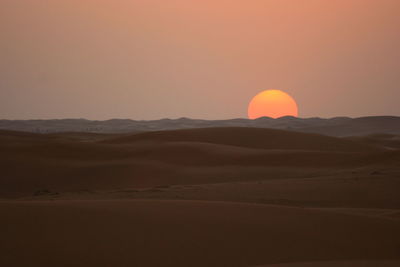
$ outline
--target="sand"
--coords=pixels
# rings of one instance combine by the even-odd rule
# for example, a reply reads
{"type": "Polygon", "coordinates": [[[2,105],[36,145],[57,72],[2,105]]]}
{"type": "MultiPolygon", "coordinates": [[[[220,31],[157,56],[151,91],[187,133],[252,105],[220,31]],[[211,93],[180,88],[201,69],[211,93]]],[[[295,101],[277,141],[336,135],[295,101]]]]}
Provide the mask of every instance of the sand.
{"type": "Polygon", "coordinates": [[[373,260],[367,261],[363,260],[365,261],[329,261],[311,262],[299,263],[279,264],[275,264],[259,266],[257,267],[338,267],[336,266],[343,267],[395,267],[400,266],[400,261],[383,261],[373,260]]]}
{"type": "Polygon", "coordinates": [[[400,259],[400,155],[396,142],[384,142],[381,135],[352,138],[340,138],[278,130],[247,128],[214,128],[117,135],[73,133],[43,135],[5,131],[0,131],[0,167],[2,171],[0,178],[0,229],[2,229],[0,241],[0,266],[282,266],[366,266],[398,266],[400,259]]]}
{"type": "Polygon", "coordinates": [[[398,257],[398,249],[400,245],[400,223],[395,220],[358,216],[306,209],[267,205],[218,202],[132,200],[116,200],[112,201],[71,201],[0,203],[2,217],[1,228],[6,230],[2,237],[3,266],[125,266],[133,264],[137,266],[248,266],[264,263],[322,260],[353,259],[389,259],[398,257]]]}

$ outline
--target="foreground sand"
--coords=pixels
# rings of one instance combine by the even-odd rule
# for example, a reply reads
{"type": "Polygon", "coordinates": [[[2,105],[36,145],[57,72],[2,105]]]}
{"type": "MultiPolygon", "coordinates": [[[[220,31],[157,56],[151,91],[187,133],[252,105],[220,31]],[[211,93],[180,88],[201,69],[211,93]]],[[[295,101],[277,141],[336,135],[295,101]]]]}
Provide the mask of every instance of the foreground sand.
{"type": "Polygon", "coordinates": [[[260,266],[256,266],[259,267],[334,267],[338,266],[343,267],[396,267],[400,266],[400,261],[387,261],[371,260],[367,261],[366,260],[362,261],[327,261],[311,262],[299,263],[277,264],[271,264],[260,266]]]}
{"type": "Polygon", "coordinates": [[[3,231],[0,248],[3,254],[1,266],[248,266],[268,263],[350,259],[376,260],[397,258],[400,245],[400,221],[388,219],[333,213],[326,211],[265,205],[218,202],[172,201],[136,200],[132,201],[116,200],[114,201],[84,201],[6,202],[0,203],[1,220],[0,227],[3,231]]]}
{"type": "Polygon", "coordinates": [[[344,266],[400,266],[400,153],[397,142],[389,142],[386,136],[342,139],[317,135],[262,129],[217,128],[147,133],[132,135],[108,135],[74,134],[39,135],[14,132],[0,132],[0,165],[2,172],[0,179],[0,253],[0,266],[277,266],[285,267],[344,266]]]}

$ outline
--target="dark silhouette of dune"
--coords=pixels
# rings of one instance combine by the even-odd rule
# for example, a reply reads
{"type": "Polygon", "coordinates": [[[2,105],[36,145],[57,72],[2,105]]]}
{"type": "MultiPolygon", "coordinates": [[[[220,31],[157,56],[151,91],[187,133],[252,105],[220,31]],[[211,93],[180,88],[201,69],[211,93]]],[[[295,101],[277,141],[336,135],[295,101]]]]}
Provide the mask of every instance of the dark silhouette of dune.
{"type": "Polygon", "coordinates": [[[317,133],[335,136],[355,136],[377,134],[375,133],[400,134],[400,117],[383,116],[377,117],[365,117],[345,120],[340,123],[336,125],[312,125],[309,127],[302,129],[302,131],[309,132],[317,133]]]}
{"type": "Polygon", "coordinates": [[[264,117],[253,120],[245,119],[215,120],[205,120],[184,118],[176,119],[165,119],[149,121],[138,121],[126,119],[115,119],[103,121],[94,121],[82,119],[41,120],[0,120],[0,129],[9,130],[43,133],[70,132],[116,133],[126,133],[196,128],[223,127],[245,127],[268,128],[290,130],[302,132],[309,132],[334,136],[342,136],[365,135],[380,133],[393,134],[400,134],[400,117],[386,116],[365,117],[357,118],[338,117],[329,119],[317,118],[297,118],[288,116],[275,119],[264,117]]]}

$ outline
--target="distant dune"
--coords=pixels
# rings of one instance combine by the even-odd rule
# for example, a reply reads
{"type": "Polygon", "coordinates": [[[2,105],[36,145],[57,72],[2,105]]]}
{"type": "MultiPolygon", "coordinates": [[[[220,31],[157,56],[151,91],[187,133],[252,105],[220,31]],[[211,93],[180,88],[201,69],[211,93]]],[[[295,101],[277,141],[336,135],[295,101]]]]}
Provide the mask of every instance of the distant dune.
{"type": "Polygon", "coordinates": [[[400,135],[386,134],[374,134],[376,135],[359,136],[355,136],[347,138],[354,141],[356,141],[361,142],[388,148],[396,149],[400,149],[400,135]]]}
{"type": "Polygon", "coordinates": [[[115,119],[103,121],[94,121],[82,119],[39,120],[0,120],[0,129],[9,130],[43,133],[70,132],[116,133],[126,133],[197,128],[222,127],[245,127],[268,128],[280,129],[315,133],[334,136],[347,136],[377,134],[400,134],[400,117],[386,116],[365,117],[357,118],[338,117],[329,119],[317,118],[297,118],[289,116],[275,119],[264,117],[253,120],[245,119],[215,120],[205,120],[184,118],[176,119],[166,119],[147,121],[138,121],[126,119],[115,119]]]}

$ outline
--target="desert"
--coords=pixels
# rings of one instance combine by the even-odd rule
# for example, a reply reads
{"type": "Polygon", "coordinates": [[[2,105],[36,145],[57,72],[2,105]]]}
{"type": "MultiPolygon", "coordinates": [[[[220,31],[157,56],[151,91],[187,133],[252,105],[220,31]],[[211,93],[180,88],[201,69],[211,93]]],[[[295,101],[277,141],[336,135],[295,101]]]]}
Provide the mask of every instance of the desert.
{"type": "Polygon", "coordinates": [[[0,136],[1,152],[0,208],[2,216],[1,266],[301,266],[395,266],[399,265],[400,229],[400,152],[394,143],[393,148],[379,142],[381,135],[350,138],[281,130],[239,127],[187,129],[126,134],[63,133],[51,134],[3,131],[0,136]]]}
{"type": "Polygon", "coordinates": [[[63,0],[0,0],[0,267],[400,267],[400,0],[63,0]]]}

